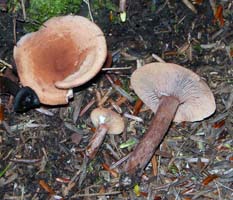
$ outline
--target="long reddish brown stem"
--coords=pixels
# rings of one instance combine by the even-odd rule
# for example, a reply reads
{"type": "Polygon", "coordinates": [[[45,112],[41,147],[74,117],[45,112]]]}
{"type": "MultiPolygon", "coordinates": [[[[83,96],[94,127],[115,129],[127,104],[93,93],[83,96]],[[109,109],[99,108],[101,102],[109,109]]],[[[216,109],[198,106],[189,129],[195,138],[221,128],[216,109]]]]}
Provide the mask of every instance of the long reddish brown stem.
{"type": "Polygon", "coordinates": [[[98,128],[97,128],[88,145],[86,149],[86,155],[91,159],[93,159],[98,151],[103,141],[108,130],[108,126],[105,124],[100,124],[98,128]]]}
{"type": "Polygon", "coordinates": [[[173,119],[179,104],[179,100],[177,98],[169,96],[162,96],[156,113],[152,120],[147,132],[144,135],[142,139],[131,154],[124,167],[124,171],[130,174],[135,174],[133,173],[137,172],[141,173],[148,163],[153,155],[156,149],[164,137],[169,127],[171,122],[173,119]]]}

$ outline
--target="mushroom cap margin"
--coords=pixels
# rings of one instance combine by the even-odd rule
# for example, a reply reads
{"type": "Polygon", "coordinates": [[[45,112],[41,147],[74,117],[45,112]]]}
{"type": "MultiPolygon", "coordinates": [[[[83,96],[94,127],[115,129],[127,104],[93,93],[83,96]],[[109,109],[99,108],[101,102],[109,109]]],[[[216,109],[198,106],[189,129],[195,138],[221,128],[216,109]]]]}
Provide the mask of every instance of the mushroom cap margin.
{"type": "Polygon", "coordinates": [[[192,122],[195,121],[200,121],[214,113],[216,106],[214,97],[210,89],[206,83],[196,74],[190,70],[173,63],[151,63],[143,66],[134,71],[131,77],[131,84],[135,92],[142,101],[155,113],[156,113],[159,103],[159,98],[164,95],[167,96],[174,96],[178,98],[180,102],[180,104],[178,108],[173,121],[177,122],[188,121],[192,122]]]}
{"type": "Polygon", "coordinates": [[[119,134],[123,132],[125,127],[125,124],[123,119],[120,115],[113,111],[106,108],[95,108],[91,113],[91,117],[90,115],[91,120],[95,127],[97,127],[102,123],[106,124],[109,127],[108,134],[119,134]]]}

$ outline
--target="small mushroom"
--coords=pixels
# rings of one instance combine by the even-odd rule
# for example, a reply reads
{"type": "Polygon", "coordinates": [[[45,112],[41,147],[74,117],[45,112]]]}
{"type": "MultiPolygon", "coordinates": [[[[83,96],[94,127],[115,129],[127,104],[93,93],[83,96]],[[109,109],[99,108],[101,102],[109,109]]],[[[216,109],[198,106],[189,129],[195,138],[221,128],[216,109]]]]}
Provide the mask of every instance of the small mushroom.
{"type": "Polygon", "coordinates": [[[120,115],[113,111],[105,108],[96,108],[91,112],[91,116],[90,117],[93,124],[96,128],[95,132],[90,141],[86,149],[86,155],[91,159],[93,159],[98,151],[100,146],[102,143],[107,133],[109,134],[116,135],[122,133],[125,127],[123,118],[120,115]]]}
{"type": "Polygon", "coordinates": [[[54,17],[45,22],[41,28],[36,32],[27,34],[20,39],[14,49],[14,57],[19,77],[22,85],[31,87],[37,94],[41,103],[51,105],[66,104],[72,95],[71,88],[79,86],[85,83],[95,76],[100,70],[106,58],[107,52],[106,41],[103,33],[98,26],[85,17],[68,15],[69,16],[54,17]]]}
{"type": "Polygon", "coordinates": [[[205,82],[195,73],[185,68],[175,64],[169,63],[151,63],[139,68],[132,74],[131,80],[131,84],[135,92],[141,99],[155,114],[146,133],[144,135],[142,139],[130,155],[124,167],[125,172],[132,174],[137,172],[140,174],[150,160],[159,144],[160,144],[172,121],[178,122],[187,121],[191,122],[196,121],[200,121],[214,113],[216,107],[214,97],[211,91],[205,82]]]}

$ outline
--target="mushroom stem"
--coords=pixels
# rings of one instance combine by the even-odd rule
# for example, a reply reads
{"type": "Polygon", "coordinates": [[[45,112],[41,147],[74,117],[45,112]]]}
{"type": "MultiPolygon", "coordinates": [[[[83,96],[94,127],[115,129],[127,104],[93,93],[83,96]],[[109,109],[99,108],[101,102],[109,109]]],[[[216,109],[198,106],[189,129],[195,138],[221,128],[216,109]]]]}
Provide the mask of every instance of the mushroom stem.
{"type": "Polygon", "coordinates": [[[107,125],[103,123],[104,124],[100,124],[96,130],[89,143],[86,149],[86,155],[91,159],[93,159],[98,151],[105,137],[105,136],[109,129],[107,125]]]}
{"type": "Polygon", "coordinates": [[[124,167],[124,171],[130,174],[133,174],[138,171],[140,174],[150,160],[154,153],[156,149],[162,140],[168,129],[173,119],[180,102],[179,101],[176,97],[170,96],[162,96],[159,103],[158,109],[148,129],[147,133],[145,133],[142,139],[131,154],[124,167]]]}

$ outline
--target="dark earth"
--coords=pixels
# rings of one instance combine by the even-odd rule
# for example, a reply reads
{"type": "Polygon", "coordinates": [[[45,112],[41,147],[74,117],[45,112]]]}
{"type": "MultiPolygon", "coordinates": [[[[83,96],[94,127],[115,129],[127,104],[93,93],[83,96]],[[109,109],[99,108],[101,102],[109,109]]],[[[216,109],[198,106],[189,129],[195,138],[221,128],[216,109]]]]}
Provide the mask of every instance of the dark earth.
{"type": "MultiPolygon", "coordinates": [[[[66,106],[59,106],[53,107],[43,106],[43,110],[33,109],[24,113],[15,113],[12,109],[13,96],[0,92],[2,110],[0,124],[0,199],[8,200],[82,199],[128,199],[171,200],[175,199],[186,200],[196,199],[213,200],[231,200],[233,195],[233,59],[233,2],[229,0],[220,0],[214,1],[208,0],[178,1],[170,0],[160,1],[128,0],[126,10],[127,17],[126,22],[121,22],[118,11],[111,12],[106,8],[92,10],[94,21],[103,31],[106,37],[108,48],[112,55],[112,70],[103,70],[93,79],[82,87],[76,89],[75,98],[66,106]],[[148,63],[158,61],[158,57],[166,62],[175,63],[190,69],[202,77],[207,83],[213,92],[217,106],[216,111],[213,115],[203,121],[191,123],[173,123],[151,161],[146,167],[142,176],[133,178],[130,183],[126,184],[130,177],[122,172],[123,163],[115,164],[118,160],[122,159],[130,153],[147,129],[153,114],[145,105],[134,114],[136,100],[131,102],[114,88],[119,87],[135,99],[136,95],[130,85],[130,76],[137,67],[148,63]],[[106,137],[99,151],[93,160],[89,162],[85,154],[85,149],[94,131],[90,118],[91,111],[100,105],[120,113],[124,118],[126,126],[124,132],[120,135],[106,137]],[[123,148],[121,144],[127,144],[131,141],[128,147],[123,148]],[[107,74],[114,81],[110,84],[107,74]],[[196,11],[189,8],[190,4],[195,7],[196,11]],[[221,8],[223,13],[216,14],[221,8]]],[[[4,10],[4,1],[0,1],[1,5],[0,18],[0,68],[3,76],[8,65],[13,66],[13,71],[17,75],[13,57],[13,48],[15,44],[13,20],[16,20],[16,42],[25,32],[22,13],[11,13],[4,10]]],[[[75,14],[88,17],[87,5],[83,2],[80,12],[75,14]]],[[[118,7],[118,1],[112,2],[118,7]]]]}

